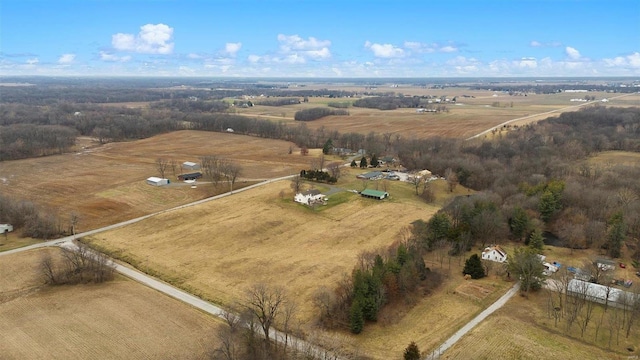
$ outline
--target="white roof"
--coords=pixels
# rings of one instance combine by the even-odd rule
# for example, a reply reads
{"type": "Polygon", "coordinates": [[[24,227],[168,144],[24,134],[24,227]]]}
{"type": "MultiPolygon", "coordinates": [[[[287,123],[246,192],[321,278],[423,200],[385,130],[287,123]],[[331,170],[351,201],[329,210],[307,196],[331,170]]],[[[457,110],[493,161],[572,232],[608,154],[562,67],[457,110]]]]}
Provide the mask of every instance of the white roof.
{"type": "Polygon", "coordinates": [[[198,165],[194,162],[191,162],[187,161],[182,164],[185,166],[193,166],[198,165]]]}
{"type": "Polygon", "coordinates": [[[155,182],[159,182],[163,180],[162,178],[156,177],[151,177],[147,178],[147,181],[155,182]]]}

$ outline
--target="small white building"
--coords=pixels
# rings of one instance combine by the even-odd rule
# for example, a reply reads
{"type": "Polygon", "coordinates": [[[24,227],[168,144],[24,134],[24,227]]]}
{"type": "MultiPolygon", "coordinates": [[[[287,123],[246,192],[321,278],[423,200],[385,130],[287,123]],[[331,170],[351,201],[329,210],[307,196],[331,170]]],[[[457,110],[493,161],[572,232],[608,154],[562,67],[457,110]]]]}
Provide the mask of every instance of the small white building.
{"type": "Polygon", "coordinates": [[[481,257],[482,259],[497,262],[504,263],[507,259],[507,255],[505,251],[499,246],[495,245],[497,246],[492,246],[485,248],[483,252],[481,257]]]}
{"type": "Polygon", "coordinates": [[[196,170],[200,169],[200,166],[196,163],[187,161],[182,163],[182,168],[188,170],[196,170]]]}
{"type": "Polygon", "coordinates": [[[148,185],[157,186],[168,185],[170,180],[157,177],[148,177],[146,181],[148,185]]]}
{"type": "Polygon", "coordinates": [[[543,262],[543,265],[545,269],[543,272],[545,275],[549,276],[558,271],[558,267],[555,265],[547,262],[543,262]]]}
{"type": "Polygon", "coordinates": [[[319,190],[312,189],[301,193],[297,193],[294,198],[294,201],[303,204],[307,205],[311,205],[315,203],[325,203],[325,195],[321,194],[319,190]]]}
{"type": "Polygon", "coordinates": [[[12,232],[13,230],[13,226],[10,224],[0,224],[0,233],[4,234],[5,233],[12,232]]]}

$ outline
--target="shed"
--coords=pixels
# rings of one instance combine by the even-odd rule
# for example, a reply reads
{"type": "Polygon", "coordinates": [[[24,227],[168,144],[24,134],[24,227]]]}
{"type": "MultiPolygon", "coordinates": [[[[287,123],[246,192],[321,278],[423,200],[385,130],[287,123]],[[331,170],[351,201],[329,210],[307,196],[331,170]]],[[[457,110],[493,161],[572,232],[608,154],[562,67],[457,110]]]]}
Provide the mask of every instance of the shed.
{"type": "Polygon", "coordinates": [[[361,192],[361,196],[369,198],[373,198],[381,200],[390,196],[388,192],[375,190],[366,189],[361,192]]]}
{"type": "Polygon", "coordinates": [[[146,179],[147,184],[155,186],[160,186],[169,184],[170,182],[168,179],[156,177],[150,177],[146,179]]]}
{"type": "Polygon", "coordinates": [[[200,172],[193,172],[191,173],[187,173],[178,175],[177,178],[182,181],[189,180],[194,180],[198,179],[202,177],[202,173],[200,172]]]}
{"type": "Polygon", "coordinates": [[[187,161],[182,163],[182,168],[188,170],[195,170],[200,169],[200,167],[198,163],[192,162],[187,161]]]}
{"type": "Polygon", "coordinates": [[[10,224],[0,224],[0,233],[5,233],[12,232],[13,230],[13,226],[10,224]]]}

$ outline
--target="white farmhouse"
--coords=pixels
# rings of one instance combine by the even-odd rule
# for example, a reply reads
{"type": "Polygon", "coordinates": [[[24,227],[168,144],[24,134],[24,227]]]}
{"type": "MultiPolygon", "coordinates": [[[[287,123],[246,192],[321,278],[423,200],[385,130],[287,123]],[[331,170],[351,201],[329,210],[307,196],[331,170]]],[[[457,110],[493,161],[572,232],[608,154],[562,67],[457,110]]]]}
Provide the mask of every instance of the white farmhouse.
{"type": "Polygon", "coordinates": [[[323,204],[325,201],[325,195],[321,194],[319,190],[312,189],[301,193],[297,193],[294,198],[294,201],[303,204],[307,205],[311,205],[318,202],[323,204]]]}
{"type": "Polygon", "coordinates": [[[504,263],[507,259],[507,255],[505,251],[499,246],[494,246],[486,247],[482,253],[482,259],[497,262],[504,263]]]}

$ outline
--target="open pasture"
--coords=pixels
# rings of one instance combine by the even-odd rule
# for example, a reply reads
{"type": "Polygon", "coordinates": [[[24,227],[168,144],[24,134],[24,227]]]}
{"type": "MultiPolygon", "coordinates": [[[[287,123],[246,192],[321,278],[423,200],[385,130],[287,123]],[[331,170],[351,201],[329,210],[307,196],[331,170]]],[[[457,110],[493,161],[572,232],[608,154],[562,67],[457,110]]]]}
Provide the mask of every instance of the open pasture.
{"type": "MultiPolygon", "coordinates": [[[[243,168],[235,187],[239,187],[252,181],[297,173],[301,169],[309,166],[311,156],[301,156],[298,151],[288,155],[289,147],[294,145],[288,142],[232,134],[194,131],[179,131],[142,140],[118,143],[111,143],[100,146],[90,146],[87,139],[80,139],[78,151],[74,153],[13,161],[0,162],[0,193],[20,199],[31,200],[37,204],[56,209],[64,220],[73,210],[81,216],[77,231],[82,231],[122,221],[200,199],[212,195],[215,190],[211,184],[201,184],[195,189],[177,181],[172,185],[164,187],[154,187],[146,184],[145,179],[150,176],[159,176],[154,162],[158,158],[174,159],[180,164],[185,161],[197,161],[202,155],[215,155],[233,160],[243,168]]],[[[165,174],[174,183],[175,177],[170,167],[165,174]]],[[[222,183],[217,191],[227,191],[228,186],[222,183]]],[[[179,165],[176,173],[180,173],[179,165]]]]}
{"type": "Polygon", "coordinates": [[[114,281],[98,285],[82,285],[51,287],[42,286],[38,265],[41,257],[47,252],[53,256],[59,255],[59,249],[42,249],[3,257],[0,263],[0,331],[2,338],[0,345],[0,356],[4,359],[132,359],[201,359],[218,346],[215,334],[222,322],[182,303],[122,277],[117,277],[114,281]]]}
{"type": "MultiPolygon", "coordinates": [[[[554,319],[547,316],[546,309],[547,294],[545,290],[527,297],[515,296],[504,306],[486,319],[441,356],[441,359],[537,359],[544,358],[571,359],[629,359],[638,357],[638,348],[637,337],[628,339],[621,335],[619,346],[614,344],[611,350],[607,350],[607,343],[601,343],[596,346],[592,344],[593,332],[588,332],[585,336],[587,341],[580,339],[580,331],[576,324],[572,331],[573,337],[565,334],[563,325],[555,326],[554,319]],[[627,345],[633,345],[636,350],[632,353],[626,350],[627,345]]],[[[606,323],[600,331],[601,335],[608,332],[606,323]]],[[[597,321],[598,313],[593,322],[597,321]]]]}

